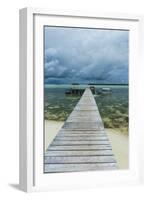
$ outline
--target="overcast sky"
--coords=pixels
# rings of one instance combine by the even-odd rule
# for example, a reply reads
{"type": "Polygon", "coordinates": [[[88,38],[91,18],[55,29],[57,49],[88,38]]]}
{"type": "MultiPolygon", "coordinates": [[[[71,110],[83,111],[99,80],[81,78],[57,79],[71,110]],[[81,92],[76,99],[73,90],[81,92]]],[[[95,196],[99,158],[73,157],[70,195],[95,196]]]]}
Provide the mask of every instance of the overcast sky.
{"type": "Polygon", "coordinates": [[[71,28],[51,27],[45,27],[45,83],[59,84],[78,83],[128,83],[128,49],[129,31],[110,30],[90,29],[71,28]]]}

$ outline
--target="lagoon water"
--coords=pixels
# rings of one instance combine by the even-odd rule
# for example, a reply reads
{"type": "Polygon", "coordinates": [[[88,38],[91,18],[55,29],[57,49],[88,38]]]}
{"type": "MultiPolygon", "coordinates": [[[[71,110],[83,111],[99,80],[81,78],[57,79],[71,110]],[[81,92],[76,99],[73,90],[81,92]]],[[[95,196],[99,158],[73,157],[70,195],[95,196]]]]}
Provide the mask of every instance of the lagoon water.
{"type": "MultiPolygon", "coordinates": [[[[100,88],[107,87],[111,88],[112,92],[111,94],[107,94],[95,95],[95,99],[106,128],[118,128],[126,131],[127,133],[128,127],[128,86],[120,85],[106,85],[94,85],[94,86],[97,90],[100,88]]],[[[65,90],[70,88],[72,87],[76,87],[78,86],[68,85],[45,85],[44,90],[44,118],[48,120],[62,121],[66,120],[69,114],[70,114],[80,98],[80,96],[69,96],[65,95],[65,90]]],[[[88,86],[86,85],[79,85],[78,87],[82,88],[86,88],[88,86]]]]}

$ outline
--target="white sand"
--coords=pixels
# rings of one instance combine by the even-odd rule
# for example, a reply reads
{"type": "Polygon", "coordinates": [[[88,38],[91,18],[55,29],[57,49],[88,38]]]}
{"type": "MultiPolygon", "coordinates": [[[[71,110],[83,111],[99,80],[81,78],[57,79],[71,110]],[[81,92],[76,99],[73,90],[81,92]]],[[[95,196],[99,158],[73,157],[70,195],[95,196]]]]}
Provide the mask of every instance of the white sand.
{"type": "Polygon", "coordinates": [[[113,152],[117,161],[117,163],[120,169],[127,169],[129,166],[129,138],[127,134],[122,133],[119,131],[112,129],[106,129],[108,137],[111,142],[113,152]]]}
{"type": "Polygon", "coordinates": [[[46,150],[54,138],[57,134],[58,132],[61,128],[64,123],[62,120],[61,122],[59,121],[45,120],[45,150],[46,150]]]}
{"type": "MultiPolygon", "coordinates": [[[[119,131],[117,131],[113,129],[106,129],[109,139],[110,139],[113,151],[114,154],[120,169],[126,169],[128,168],[129,152],[129,142],[128,135],[126,134],[124,134],[119,131]]],[[[64,123],[63,121],[57,121],[45,120],[45,150],[47,149],[49,145],[57,134],[59,130],[60,130],[64,123]]]]}

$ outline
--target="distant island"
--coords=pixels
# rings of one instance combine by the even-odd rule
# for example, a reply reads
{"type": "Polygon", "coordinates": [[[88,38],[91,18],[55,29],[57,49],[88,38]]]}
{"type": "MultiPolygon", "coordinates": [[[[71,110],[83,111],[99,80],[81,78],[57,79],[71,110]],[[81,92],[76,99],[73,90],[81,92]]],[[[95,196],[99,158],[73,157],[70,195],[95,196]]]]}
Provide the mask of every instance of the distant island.
{"type": "Polygon", "coordinates": [[[107,83],[102,84],[96,83],[90,83],[87,85],[107,85],[116,86],[120,86],[125,85],[123,86],[128,86],[128,84],[113,84],[109,83],[111,84],[107,83]]]}
{"type": "Polygon", "coordinates": [[[119,83],[120,84],[116,83],[45,83],[45,85],[76,85],[74,86],[79,85],[98,85],[102,86],[100,85],[107,86],[127,86],[130,84],[122,83],[123,84],[119,83]]]}

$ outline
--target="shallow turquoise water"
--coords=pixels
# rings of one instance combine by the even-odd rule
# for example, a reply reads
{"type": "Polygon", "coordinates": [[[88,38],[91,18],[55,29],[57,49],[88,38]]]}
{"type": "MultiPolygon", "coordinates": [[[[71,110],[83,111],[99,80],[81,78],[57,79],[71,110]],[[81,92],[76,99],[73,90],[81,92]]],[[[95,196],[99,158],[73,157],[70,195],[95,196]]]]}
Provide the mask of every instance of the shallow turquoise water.
{"type": "MultiPolygon", "coordinates": [[[[112,93],[111,94],[103,95],[99,95],[95,96],[95,99],[104,122],[105,126],[105,127],[112,128],[128,127],[128,86],[114,86],[108,85],[110,86],[97,85],[99,86],[95,86],[95,88],[108,87],[112,89],[112,93]]],[[[65,94],[65,90],[72,87],[70,86],[72,85],[45,85],[44,92],[44,117],[45,119],[62,121],[66,120],[68,116],[71,112],[77,103],[80,98],[79,96],[66,96],[65,94]]],[[[78,87],[82,88],[86,88],[88,86],[86,85],[81,85],[78,87]]]]}

